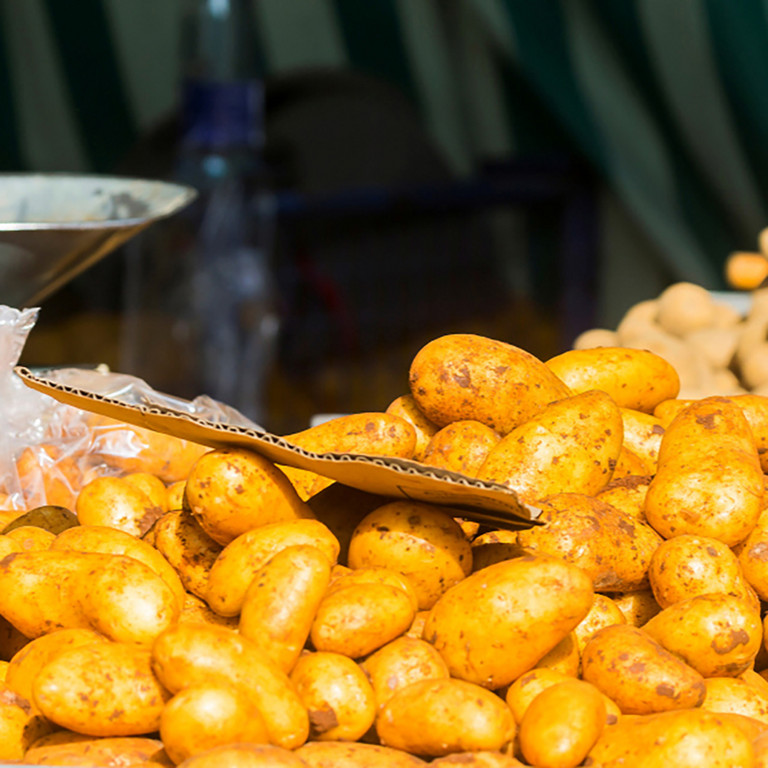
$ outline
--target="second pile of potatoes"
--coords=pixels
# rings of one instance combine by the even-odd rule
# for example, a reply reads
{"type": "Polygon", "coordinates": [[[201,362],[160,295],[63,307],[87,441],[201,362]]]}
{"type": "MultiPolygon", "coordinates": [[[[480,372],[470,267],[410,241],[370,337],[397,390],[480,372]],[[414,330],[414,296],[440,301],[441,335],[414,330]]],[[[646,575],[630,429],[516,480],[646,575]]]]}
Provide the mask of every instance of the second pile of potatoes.
{"type": "Polygon", "coordinates": [[[274,465],[256,453],[235,449],[212,450],[194,460],[184,480],[168,485],[141,472],[94,480],[81,491],[73,514],[59,508],[35,509],[13,521],[0,538],[0,608],[6,696],[0,703],[2,759],[61,764],[66,749],[82,761],[82,745],[113,740],[151,755],[131,764],[200,766],[222,749],[230,765],[440,765],[460,756],[463,765],[567,767],[582,765],[768,766],[768,654],[760,606],[768,597],[768,517],[764,511],[764,474],[768,469],[768,398],[752,395],[681,400],[676,369],[651,351],[611,347],[570,351],[544,363],[516,346],[478,336],[458,334],[436,338],[416,354],[409,372],[410,390],[381,413],[354,414],[285,438],[302,449],[400,457],[505,485],[540,512],[539,524],[518,532],[489,530],[464,520],[459,509],[375,496],[303,470],[274,465]],[[235,745],[269,745],[263,764],[254,746],[243,761],[235,745]],[[222,713],[220,723],[211,724],[211,708],[222,713]]]}

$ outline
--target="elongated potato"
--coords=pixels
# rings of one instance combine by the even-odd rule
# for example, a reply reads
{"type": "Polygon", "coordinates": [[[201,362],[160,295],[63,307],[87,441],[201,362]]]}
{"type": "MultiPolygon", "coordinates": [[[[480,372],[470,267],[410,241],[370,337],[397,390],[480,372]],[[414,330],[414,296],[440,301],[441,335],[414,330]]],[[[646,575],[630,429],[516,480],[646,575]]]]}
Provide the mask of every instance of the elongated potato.
{"type": "Polygon", "coordinates": [[[684,661],[668,652],[648,634],[637,628],[627,625],[613,625],[600,630],[586,643],[582,656],[582,679],[596,686],[617,704],[624,714],[645,714],[700,706],[706,693],[704,678],[684,661]]]}
{"type": "Polygon", "coordinates": [[[172,768],[173,764],[164,749],[162,741],[156,738],[142,736],[114,737],[93,737],[67,730],[56,730],[55,732],[37,739],[26,752],[22,763],[36,765],[69,766],[80,768],[87,766],[104,766],[104,768],[122,764],[145,768],[172,768]]]}
{"type": "Polygon", "coordinates": [[[471,546],[460,526],[449,513],[447,508],[422,502],[399,500],[387,503],[368,514],[356,527],[349,544],[348,563],[351,568],[385,567],[403,573],[413,585],[418,598],[418,608],[429,609],[445,591],[468,575],[472,567],[471,546]]]}
{"type": "Polygon", "coordinates": [[[218,449],[207,453],[197,460],[190,471],[185,488],[185,498],[190,510],[208,536],[221,545],[225,545],[245,532],[266,524],[313,517],[311,511],[300,498],[285,474],[266,458],[254,452],[240,449],[218,449]]]}
{"type": "Polygon", "coordinates": [[[5,534],[4,536],[17,542],[20,546],[22,551],[36,551],[49,549],[56,536],[51,532],[36,526],[20,526],[5,534]]]}
{"type": "Polygon", "coordinates": [[[338,741],[334,742],[323,742],[315,741],[308,743],[297,749],[295,754],[302,759],[309,768],[359,768],[363,766],[367,768],[419,768],[428,764],[415,756],[397,749],[376,744],[338,741]]]}
{"type": "Polygon", "coordinates": [[[319,651],[302,655],[292,670],[290,677],[301,700],[309,713],[310,727],[310,739],[320,741],[355,741],[363,736],[373,725],[376,715],[376,704],[373,689],[363,670],[349,657],[339,654],[319,651]]]}
{"type": "Polygon", "coordinates": [[[222,616],[234,616],[240,613],[247,590],[256,575],[276,553],[289,546],[304,545],[315,547],[321,551],[332,565],[336,563],[340,547],[338,541],[326,526],[314,519],[302,519],[266,524],[242,534],[224,548],[214,562],[210,570],[205,598],[211,608],[222,616]]]}
{"type": "Polygon", "coordinates": [[[716,593],[702,595],[675,603],[660,612],[644,625],[643,630],[670,652],[681,658],[705,677],[738,676],[752,664],[762,644],[762,625],[758,613],[742,599],[726,594],[716,593]]]}
{"type": "Polygon", "coordinates": [[[398,416],[404,419],[412,425],[416,434],[416,442],[412,457],[414,460],[421,461],[425,450],[432,436],[438,431],[439,427],[427,418],[419,408],[415,400],[411,394],[404,394],[394,399],[385,410],[387,414],[398,416]]]}
{"type": "Polygon", "coordinates": [[[192,756],[180,764],[184,768],[221,768],[225,766],[229,768],[305,768],[306,764],[298,756],[288,749],[272,745],[234,744],[214,748],[192,756]]]}
{"type": "Polygon", "coordinates": [[[609,393],[619,406],[650,413],[658,403],[677,396],[680,388],[680,379],[674,367],[662,357],[648,350],[619,347],[602,347],[582,350],[570,350],[546,361],[546,366],[567,385],[574,394],[596,389],[609,393]]]}
{"type": "Polygon", "coordinates": [[[734,723],[726,717],[699,709],[688,709],[632,718],[623,718],[616,724],[605,729],[588,756],[590,764],[604,768],[619,768],[630,765],[634,768],[700,768],[705,765],[709,768],[748,768],[753,765],[753,755],[750,738],[734,723]]]}
{"type": "Polygon", "coordinates": [[[518,531],[517,544],[530,554],[542,554],[556,556],[581,568],[591,577],[595,591],[612,592],[627,592],[649,587],[647,573],[652,556],[662,541],[661,537],[649,526],[624,514],[610,505],[588,495],[573,493],[561,493],[544,498],[537,503],[543,511],[538,519],[547,524],[518,531]]]}
{"type": "Polygon", "coordinates": [[[763,507],[763,476],[751,428],[740,408],[726,399],[710,397],[693,403],[682,411],[667,427],[659,449],[658,469],[646,495],[645,512],[648,522],[665,538],[687,534],[711,537],[733,546],[744,540],[755,525],[763,507]]]}
{"type": "Polygon", "coordinates": [[[376,583],[387,584],[403,591],[408,595],[415,610],[418,610],[418,596],[410,578],[399,572],[390,568],[378,567],[348,569],[346,573],[335,574],[325,594],[333,592],[341,588],[355,584],[367,584],[376,583]]]}
{"type": "Polygon", "coordinates": [[[754,686],[739,678],[731,677],[711,677],[706,680],[706,696],[700,707],[704,710],[721,713],[734,713],[755,719],[768,725],[768,696],[754,686]]]}
{"type": "Polygon", "coordinates": [[[512,560],[491,565],[469,576],[446,592],[429,612],[424,629],[424,639],[433,644],[445,659],[452,676],[494,689],[507,685],[532,667],[564,638],[588,614],[593,598],[591,579],[580,569],[557,558],[524,556],[512,560]],[[516,648],[514,655],[507,648],[516,648]]]}
{"type": "Polygon", "coordinates": [[[603,488],[610,480],[622,446],[622,422],[619,408],[609,395],[596,389],[557,401],[543,408],[535,415],[506,435],[490,452],[476,474],[477,478],[499,483],[515,490],[523,501],[530,503],[557,493],[571,492],[593,495],[603,488]]]}
{"type": "Polygon", "coordinates": [[[478,421],[470,420],[460,420],[447,425],[434,434],[425,448],[421,461],[427,465],[474,476],[491,449],[500,441],[501,437],[496,431],[478,421]]]}
{"type": "Polygon", "coordinates": [[[290,672],[297,660],[308,638],[319,606],[330,580],[331,564],[326,554],[315,547],[300,545],[286,548],[276,553],[255,576],[245,594],[239,622],[239,632],[260,648],[264,654],[284,672],[290,672]]]}
{"type": "Polygon", "coordinates": [[[510,344],[471,334],[450,334],[432,340],[419,351],[411,363],[409,375],[410,390],[420,410],[438,426],[443,427],[454,421],[469,419],[478,421],[504,435],[533,416],[549,403],[570,395],[568,387],[539,360],[529,353],[510,344]]]}
{"type": "Polygon", "coordinates": [[[99,736],[129,736],[149,734],[158,730],[161,714],[170,694],[152,672],[150,648],[138,645],[114,642],[89,644],[71,648],[58,654],[41,669],[32,684],[34,704],[46,718],[64,728],[88,735],[99,736]]]}
{"type": "Polygon", "coordinates": [[[260,711],[269,732],[271,743],[293,750],[306,741],[309,731],[308,714],[286,674],[270,663],[253,643],[232,629],[211,626],[178,624],[169,628],[158,636],[152,646],[152,667],[159,680],[173,695],[189,686],[222,678],[246,690],[260,711]]]}
{"type": "Polygon", "coordinates": [[[473,683],[454,679],[438,679],[415,682],[403,688],[392,696],[381,711],[376,721],[377,733],[382,744],[420,755],[438,756],[461,751],[500,750],[514,739],[516,728],[512,714],[504,701],[495,694],[473,683]]]}

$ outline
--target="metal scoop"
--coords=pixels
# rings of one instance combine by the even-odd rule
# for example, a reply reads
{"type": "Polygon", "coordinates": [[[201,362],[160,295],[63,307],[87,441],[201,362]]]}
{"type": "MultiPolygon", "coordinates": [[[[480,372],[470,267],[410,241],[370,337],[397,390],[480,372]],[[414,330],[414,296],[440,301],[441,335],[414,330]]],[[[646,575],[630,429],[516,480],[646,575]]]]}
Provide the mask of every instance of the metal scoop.
{"type": "Polygon", "coordinates": [[[156,220],[169,216],[189,204],[197,194],[191,187],[150,180],[91,175],[47,174],[0,174],[0,303],[16,307],[35,306],[74,277],[117,248],[156,220]]]}

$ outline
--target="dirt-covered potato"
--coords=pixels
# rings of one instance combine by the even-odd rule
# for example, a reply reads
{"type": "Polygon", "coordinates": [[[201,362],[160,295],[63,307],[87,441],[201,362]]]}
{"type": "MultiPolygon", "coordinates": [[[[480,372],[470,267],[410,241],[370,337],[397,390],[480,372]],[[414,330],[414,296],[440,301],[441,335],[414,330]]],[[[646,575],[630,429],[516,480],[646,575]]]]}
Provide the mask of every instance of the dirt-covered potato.
{"type": "Polygon", "coordinates": [[[468,420],[460,420],[447,425],[434,434],[425,448],[421,461],[430,466],[457,472],[473,477],[492,448],[498,443],[501,437],[496,431],[478,421],[468,420]]]}

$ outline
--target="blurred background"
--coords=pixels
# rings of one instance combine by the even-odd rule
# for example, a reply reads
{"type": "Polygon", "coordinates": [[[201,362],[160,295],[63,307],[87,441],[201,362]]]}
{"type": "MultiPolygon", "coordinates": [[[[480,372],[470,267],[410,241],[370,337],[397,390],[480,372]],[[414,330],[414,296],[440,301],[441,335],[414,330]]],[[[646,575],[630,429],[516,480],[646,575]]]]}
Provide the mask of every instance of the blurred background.
{"type": "Polygon", "coordinates": [[[758,233],[768,224],[768,2],[753,0],[348,0],[0,0],[0,170],[113,174],[193,184],[201,194],[189,208],[152,226],[45,300],[21,360],[28,365],[101,364],[142,377],[157,389],[187,398],[204,392],[235,406],[277,434],[303,429],[314,414],[383,409],[407,388],[408,364],[423,343],[445,332],[475,332],[506,340],[544,359],[567,349],[579,332],[594,326],[614,327],[630,305],[655,296],[673,281],[687,280],[715,290],[724,288],[723,265],[731,250],[755,250],[758,233]]]}

